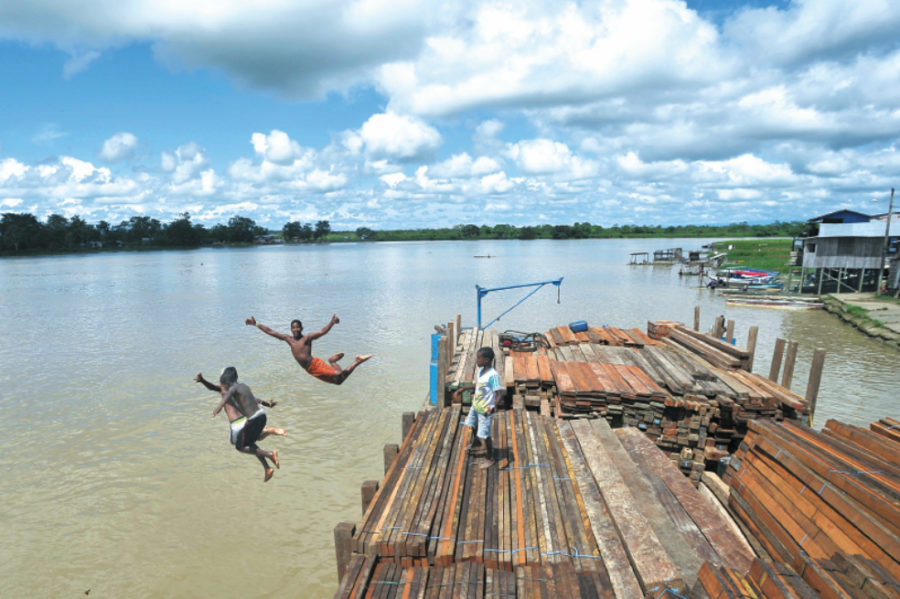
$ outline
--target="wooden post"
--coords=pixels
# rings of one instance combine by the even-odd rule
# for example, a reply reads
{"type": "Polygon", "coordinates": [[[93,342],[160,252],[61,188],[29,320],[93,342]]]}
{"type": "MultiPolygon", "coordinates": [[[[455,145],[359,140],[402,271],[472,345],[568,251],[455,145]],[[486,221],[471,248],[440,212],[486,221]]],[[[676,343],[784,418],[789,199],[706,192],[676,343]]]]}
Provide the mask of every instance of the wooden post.
{"type": "Polygon", "coordinates": [[[362,512],[365,513],[378,489],[379,484],[378,481],[372,480],[364,481],[361,487],[361,492],[362,512]]]}
{"type": "Polygon", "coordinates": [[[347,522],[341,522],[334,528],[335,551],[336,555],[338,579],[339,583],[343,579],[350,561],[351,553],[351,545],[352,537],[355,531],[355,524],[347,522]]]}
{"type": "Polygon", "coordinates": [[[798,346],[798,342],[794,341],[789,341],[785,358],[784,367],[781,386],[787,389],[791,388],[792,379],[798,346]]]}
{"type": "Polygon", "coordinates": [[[694,307],[694,319],[693,330],[698,331],[699,333],[700,327],[700,305],[694,307]]]}
{"type": "Polygon", "coordinates": [[[728,320],[727,323],[726,331],[725,335],[727,343],[732,344],[734,341],[734,336],[735,320],[728,320]]]}
{"type": "Polygon", "coordinates": [[[758,326],[753,326],[749,329],[746,348],[749,354],[747,369],[748,372],[752,372],[758,333],[758,326]]]}
{"type": "Polygon", "coordinates": [[[814,351],[805,398],[808,404],[809,418],[809,425],[812,427],[818,392],[822,374],[826,352],[824,348],[818,348],[814,351]]]}
{"type": "Polygon", "coordinates": [[[822,287],[824,276],[824,268],[816,269],[818,280],[817,295],[821,296],[822,292],[822,287]]]}
{"type": "Polygon", "coordinates": [[[408,433],[414,421],[416,416],[414,412],[405,412],[402,414],[401,421],[402,435],[401,439],[405,440],[408,433]]]}
{"type": "Polygon", "coordinates": [[[396,458],[399,452],[399,444],[385,444],[383,449],[384,465],[384,471],[386,475],[391,465],[396,458]]]}
{"type": "Polygon", "coordinates": [[[725,319],[723,315],[721,315],[716,318],[714,327],[714,331],[713,335],[716,339],[720,339],[723,336],[725,324],[724,326],[725,319]]]}
{"type": "Polygon", "coordinates": [[[778,374],[780,370],[785,344],[785,340],[777,337],[768,378],[773,382],[777,382],[778,374]]]}
{"type": "Polygon", "coordinates": [[[457,337],[454,337],[453,342],[453,347],[455,348],[461,329],[461,315],[457,314],[455,322],[455,333],[457,337]]]}

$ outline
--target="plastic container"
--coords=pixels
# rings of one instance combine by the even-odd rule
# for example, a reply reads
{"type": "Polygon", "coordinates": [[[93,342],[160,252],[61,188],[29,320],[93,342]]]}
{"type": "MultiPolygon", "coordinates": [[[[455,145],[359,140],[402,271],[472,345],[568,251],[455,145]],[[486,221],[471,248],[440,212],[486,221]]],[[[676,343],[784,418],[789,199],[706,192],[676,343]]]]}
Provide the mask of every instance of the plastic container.
{"type": "Polygon", "coordinates": [[[582,332],[587,330],[588,326],[587,322],[582,320],[583,321],[575,321],[570,323],[569,326],[572,332],[582,332]]]}

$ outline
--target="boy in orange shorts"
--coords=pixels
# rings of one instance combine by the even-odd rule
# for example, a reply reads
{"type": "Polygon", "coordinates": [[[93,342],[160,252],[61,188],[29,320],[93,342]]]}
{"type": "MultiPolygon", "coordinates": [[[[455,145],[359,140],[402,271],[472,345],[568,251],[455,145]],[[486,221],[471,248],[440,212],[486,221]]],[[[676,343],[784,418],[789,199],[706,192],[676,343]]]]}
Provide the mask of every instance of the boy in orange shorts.
{"type": "Polygon", "coordinates": [[[372,357],[372,354],[357,355],[354,362],[346,368],[342,369],[338,362],[345,354],[339,353],[329,357],[326,361],[313,357],[311,351],[312,341],[327,334],[335,324],[341,322],[337,316],[333,315],[330,321],[322,330],[304,335],[301,321],[296,319],[291,322],[291,335],[283,334],[257,322],[253,316],[246,319],[245,324],[249,326],[255,326],[267,334],[288,343],[295,359],[309,374],[324,382],[338,385],[342,384],[355,368],[372,357]]]}

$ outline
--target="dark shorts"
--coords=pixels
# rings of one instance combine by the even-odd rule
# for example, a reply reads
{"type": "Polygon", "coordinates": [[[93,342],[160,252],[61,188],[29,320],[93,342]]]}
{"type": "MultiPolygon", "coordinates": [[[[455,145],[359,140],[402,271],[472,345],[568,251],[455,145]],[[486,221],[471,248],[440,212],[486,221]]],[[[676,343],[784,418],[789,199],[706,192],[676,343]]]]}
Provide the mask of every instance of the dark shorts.
{"type": "Polygon", "coordinates": [[[255,415],[247,420],[240,434],[238,442],[234,445],[239,451],[241,448],[249,446],[255,443],[259,438],[267,422],[267,414],[262,410],[255,415]]]}

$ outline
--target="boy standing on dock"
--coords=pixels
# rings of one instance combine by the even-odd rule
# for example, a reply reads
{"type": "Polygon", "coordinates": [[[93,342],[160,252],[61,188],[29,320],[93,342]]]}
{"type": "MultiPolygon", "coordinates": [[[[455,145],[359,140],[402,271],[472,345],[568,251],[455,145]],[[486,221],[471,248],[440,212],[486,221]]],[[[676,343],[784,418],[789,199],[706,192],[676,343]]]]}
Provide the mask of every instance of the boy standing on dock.
{"type": "Polygon", "coordinates": [[[491,421],[497,405],[502,402],[505,391],[503,387],[498,374],[493,366],[495,355],[491,347],[481,347],[476,354],[476,364],[477,368],[473,399],[465,424],[473,429],[472,439],[467,452],[474,455],[479,449],[479,441],[483,441],[486,456],[480,465],[483,469],[489,467],[493,464],[493,450],[491,436],[491,421]]]}

